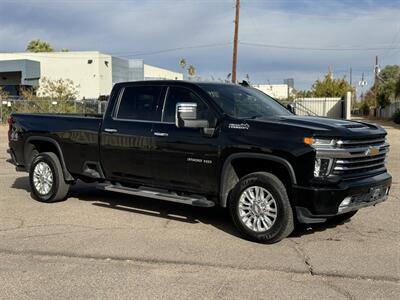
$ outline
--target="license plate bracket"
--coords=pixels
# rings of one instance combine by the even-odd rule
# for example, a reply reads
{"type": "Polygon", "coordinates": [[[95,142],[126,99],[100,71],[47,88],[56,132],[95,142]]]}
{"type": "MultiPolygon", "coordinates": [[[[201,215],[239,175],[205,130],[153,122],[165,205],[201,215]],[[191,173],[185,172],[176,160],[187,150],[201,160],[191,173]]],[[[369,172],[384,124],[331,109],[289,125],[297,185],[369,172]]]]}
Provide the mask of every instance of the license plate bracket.
{"type": "Polygon", "coordinates": [[[370,202],[378,200],[384,196],[386,192],[386,186],[381,185],[383,186],[378,186],[370,188],[369,193],[368,202],[370,202]]]}

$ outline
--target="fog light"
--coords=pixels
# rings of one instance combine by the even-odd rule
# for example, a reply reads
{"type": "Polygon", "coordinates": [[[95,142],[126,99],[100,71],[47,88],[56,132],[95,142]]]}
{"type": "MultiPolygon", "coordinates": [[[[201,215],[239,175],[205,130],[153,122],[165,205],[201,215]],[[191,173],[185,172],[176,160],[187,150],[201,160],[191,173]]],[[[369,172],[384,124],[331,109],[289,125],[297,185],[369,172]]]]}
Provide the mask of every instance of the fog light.
{"type": "Polygon", "coordinates": [[[338,211],[341,212],[341,211],[349,206],[351,202],[352,198],[350,195],[349,197],[347,197],[340,203],[338,211]]]}
{"type": "Polygon", "coordinates": [[[332,160],[330,159],[321,159],[317,158],[315,161],[314,176],[317,177],[325,176],[329,174],[332,163],[332,160]]]}

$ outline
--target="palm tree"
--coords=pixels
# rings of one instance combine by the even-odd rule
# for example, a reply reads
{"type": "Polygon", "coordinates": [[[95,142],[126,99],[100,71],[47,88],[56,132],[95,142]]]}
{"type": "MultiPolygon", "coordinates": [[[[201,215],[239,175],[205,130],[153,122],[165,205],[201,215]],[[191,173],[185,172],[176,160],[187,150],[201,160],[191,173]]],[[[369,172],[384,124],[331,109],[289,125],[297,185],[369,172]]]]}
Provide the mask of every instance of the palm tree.
{"type": "Polygon", "coordinates": [[[39,40],[41,39],[37,39],[29,42],[26,48],[26,51],[31,52],[37,53],[38,52],[53,52],[53,49],[49,43],[45,41],[39,40]]]}

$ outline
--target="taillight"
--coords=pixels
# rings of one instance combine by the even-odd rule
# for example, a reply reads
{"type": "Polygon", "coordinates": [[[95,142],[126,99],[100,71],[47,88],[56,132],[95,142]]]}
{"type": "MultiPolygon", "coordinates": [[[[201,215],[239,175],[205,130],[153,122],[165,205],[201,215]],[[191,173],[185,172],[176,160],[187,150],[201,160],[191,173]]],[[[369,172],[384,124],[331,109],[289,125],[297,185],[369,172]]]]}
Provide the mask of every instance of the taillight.
{"type": "Polygon", "coordinates": [[[9,126],[10,124],[10,127],[13,123],[13,118],[14,117],[10,116],[7,118],[7,122],[9,126]]]}
{"type": "Polygon", "coordinates": [[[14,121],[12,117],[13,116],[9,116],[7,119],[7,122],[9,126],[8,135],[8,139],[10,142],[11,138],[12,128],[12,123],[13,125],[14,121]]]}

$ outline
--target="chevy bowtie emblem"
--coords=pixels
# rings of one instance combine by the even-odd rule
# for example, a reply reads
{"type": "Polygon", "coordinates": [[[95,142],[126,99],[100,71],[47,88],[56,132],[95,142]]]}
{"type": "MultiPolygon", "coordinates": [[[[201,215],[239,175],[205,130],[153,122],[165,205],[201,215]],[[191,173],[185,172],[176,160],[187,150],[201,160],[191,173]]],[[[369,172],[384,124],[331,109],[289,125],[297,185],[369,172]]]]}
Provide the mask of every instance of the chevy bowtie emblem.
{"type": "Polygon", "coordinates": [[[377,147],[369,147],[365,152],[365,156],[375,156],[379,154],[379,148],[377,147]]]}

